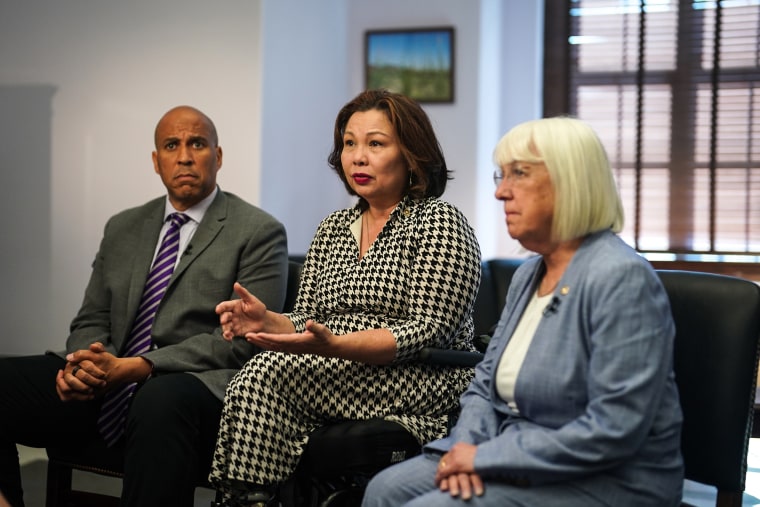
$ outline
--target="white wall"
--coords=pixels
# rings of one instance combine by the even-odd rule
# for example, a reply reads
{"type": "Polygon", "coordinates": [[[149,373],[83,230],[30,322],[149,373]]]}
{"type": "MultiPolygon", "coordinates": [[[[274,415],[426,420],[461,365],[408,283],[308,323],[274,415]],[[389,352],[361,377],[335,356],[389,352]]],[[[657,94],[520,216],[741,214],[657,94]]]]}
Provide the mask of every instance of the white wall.
{"type": "Polygon", "coordinates": [[[3,2],[0,31],[0,167],[6,184],[0,210],[0,268],[6,294],[0,315],[5,325],[0,341],[0,354],[35,353],[47,348],[61,349],[70,321],[79,306],[105,220],[120,209],[140,204],[164,191],[150,161],[154,125],[163,112],[176,104],[189,103],[207,112],[216,122],[224,152],[224,166],[218,177],[221,186],[270,211],[287,225],[291,252],[304,253],[319,221],[329,212],[353,203],[326,163],[334,119],[340,107],[363,88],[363,42],[366,29],[453,25],[456,29],[456,98],[454,104],[426,105],[454,176],[444,197],[461,208],[478,232],[484,257],[516,253],[506,236],[499,206],[493,198],[490,153],[497,139],[514,123],[540,115],[540,68],[541,0],[334,0],[230,0],[212,5],[198,0],[103,2],[93,0],[3,2]]]}
{"type": "Polygon", "coordinates": [[[454,178],[448,184],[443,198],[459,207],[476,230],[484,259],[499,256],[521,256],[526,253],[507,235],[501,205],[494,197],[492,151],[499,138],[512,126],[522,121],[539,117],[541,113],[543,0],[384,0],[379,9],[376,0],[352,0],[349,4],[349,43],[347,50],[349,62],[351,89],[355,93],[364,88],[363,51],[364,31],[372,29],[453,26],[455,30],[455,101],[451,104],[425,104],[424,108],[430,117],[454,178]]]}
{"type": "Polygon", "coordinates": [[[530,254],[507,234],[502,202],[484,198],[494,194],[492,152],[499,139],[512,127],[519,123],[542,117],[543,73],[543,0],[483,0],[482,18],[483,24],[480,59],[483,82],[479,95],[480,101],[478,148],[479,164],[479,182],[481,186],[478,193],[478,232],[484,257],[523,257],[530,254]]]}
{"type": "Polygon", "coordinates": [[[433,2],[401,0],[384,0],[380,9],[376,0],[354,0],[350,2],[349,39],[354,42],[346,48],[349,60],[351,89],[356,94],[364,88],[364,34],[365,30],[425,27],[453,26],[455,30],[455,86],[455,101],[450,104],[424,104],[423,107],[431,119],[444,153],[449,170],[453,171],[453,180],[449,181],[443,198],[459,207],[474,226],[475,222],[475,197],[477,160],[476,153],[477,138],[479,65],[478,56],[479,49],[480,1],[437,0],[433,2]]]}
{"type": "MultiPolygon", "coordinates": [[[[36,185],[8,185],[2,189],[24,204],[12,211],[26,215],[24,220],[48,229],[50,255],[49,278],[30,281],[18,275],[19,269],[34,261],[34,257],[3,248],[1,264],[6,293],[0,314],[4,327],[0,340],[0,353],[12,354],[62,348],[70,321],[79,306],[105,220],[115,212],[163,193],[163,188],[151,165],[152,135],[156,121],[164,111],[177,104],[189,103],[207,112],[217,124],[224,153],[224,166],[218,177],[221,185],[256,203],[259,193],[260,75],[259,1],[230,0],[214,5],[199,0],[106,2],[93,0],[25,0],[21,2],[3,2],[0,31],[0,90],[21,89],[43,86],[52,90],[48,147],[44,136],[30,135],[1,151],[0,167],[8,184],[10,173],[36,173],[41,178],[36,185]],[[49,168],[27,167],[24,161],[40,150],[49,152],[49,168]]],[[[7,216],[3,223],[3,241],[24,242],[37,232],[8,224],[7,216]]],[[[24,114],[2,117],[7,129],[29,120],[24,114]]]]}
{"type": "Polygon", "coordinates": [[[342,106],[355,92],[349,90],[347,77],[349,73],[345,51],[352,43],[347,36],[347,5],[351,0],[265,0],[263,11],[263,71],[261,77],[263,84],[261,173],[261,206],[283,222],[288,232],[289,251],[299,254],[305,253],[320,220],[333,211],[350,205],[355,201],[347,193],[337,175],[328,166],[326,160],[332,146],[332,134],[335,117],[342,106]]]}

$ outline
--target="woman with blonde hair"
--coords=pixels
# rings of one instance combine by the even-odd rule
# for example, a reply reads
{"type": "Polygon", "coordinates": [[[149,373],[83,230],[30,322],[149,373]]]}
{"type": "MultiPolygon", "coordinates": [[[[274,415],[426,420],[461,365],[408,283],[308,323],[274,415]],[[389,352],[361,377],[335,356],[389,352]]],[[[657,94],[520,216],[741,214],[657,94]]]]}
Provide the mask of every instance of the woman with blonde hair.
{"type": "Polygon", "coordinates": [[[600,507],[605,506],[679,506],[684,478],[680,442],[682,416],[672,367],[674,328],[667,295],[651,265],[615,235],[623,226],[623,211],[604,149],[595,132],[581,120],[562,117],[532,121],[516,126],[501,139],[495,150],[497,199],[503,201],[506,225],[510,235],[536,254],[517,269],[509,289],[505,307],[483,361],[476,368],[476,376],[461,399],[461,416],[449,436],[426,445],[422,455],[384,470],[371,481],[365,493],[363,507],[405,506],[409,507],[482,506],[600,507]]]}

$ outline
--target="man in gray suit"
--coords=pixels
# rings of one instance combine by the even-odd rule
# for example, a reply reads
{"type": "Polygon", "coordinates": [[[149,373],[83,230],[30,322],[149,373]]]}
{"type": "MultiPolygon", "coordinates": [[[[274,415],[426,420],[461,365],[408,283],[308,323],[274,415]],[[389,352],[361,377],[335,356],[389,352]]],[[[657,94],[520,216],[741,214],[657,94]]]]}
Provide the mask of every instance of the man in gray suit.
{"type": "Polygon", "coordinates": [[[284,226],[265,212],[218,188],[215,178],[223,160],[214,124],[205,114],[189,106],[179,106],[168,111],[157,124],[155,135],[154,168],[166,188],[167,195],[115,215],[107,223],[80,310],[72,322],[65,353],[0,359],[0,490],[14,506],[24,505],[16,443],[35,447],[101,445],[104,452],[124,453],[123,506],[193,505],[194,485],[207,476],[218,428],[225,388],[233,375],[257,350],[245,340],[228,342],[221,338],[214,306],[234,296],[231,288],[237,280],[254,291],[269,308],[280,311],[284,301],[287,277],[287,247],[284,226]],[[187,221],[178,231],[179,251],[168,285],[149,328],[149,350],[130,356],[127,343],[134,327],[147,277],[168,227],[169,214],[183,212],[187,221]],[[133,382],[138,387],[130,402],[123,436],[111,445],[102,439],[98,426],[104,398],[133,382]]]}

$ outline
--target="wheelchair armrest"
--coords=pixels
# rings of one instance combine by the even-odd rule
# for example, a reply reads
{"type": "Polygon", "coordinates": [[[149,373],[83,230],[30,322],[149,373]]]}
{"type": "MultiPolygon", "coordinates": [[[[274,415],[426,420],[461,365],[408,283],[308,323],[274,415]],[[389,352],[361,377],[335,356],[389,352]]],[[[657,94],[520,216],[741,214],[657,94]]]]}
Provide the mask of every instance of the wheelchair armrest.
{"type": "Polygon", "coordinates": [[[435,365],[469,367],[473,367],[481,361],[484,355],[480,352],[457,350],[433,348],[434,347],[426,347],[420,350],[420,358],[423,363],[435,365]]]}

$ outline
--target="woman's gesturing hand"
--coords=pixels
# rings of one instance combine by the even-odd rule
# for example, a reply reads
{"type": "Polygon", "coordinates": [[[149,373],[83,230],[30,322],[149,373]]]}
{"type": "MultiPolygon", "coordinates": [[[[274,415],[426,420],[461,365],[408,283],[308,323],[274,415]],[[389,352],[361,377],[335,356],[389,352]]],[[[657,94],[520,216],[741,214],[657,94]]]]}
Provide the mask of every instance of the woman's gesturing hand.
{"type": "Polygon", "coordinates": [[[233,289],[240,298],[222,302],[217,305],[216,312],[220,317],[220,324],[222,328],[223,336],[226,340],[230,341],[236,336],[244,336],[248,333],[262,331],[267,311],[266,305],[260,300],[254,296],[240,284],[236,282],[233,289]]]}

